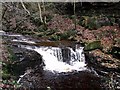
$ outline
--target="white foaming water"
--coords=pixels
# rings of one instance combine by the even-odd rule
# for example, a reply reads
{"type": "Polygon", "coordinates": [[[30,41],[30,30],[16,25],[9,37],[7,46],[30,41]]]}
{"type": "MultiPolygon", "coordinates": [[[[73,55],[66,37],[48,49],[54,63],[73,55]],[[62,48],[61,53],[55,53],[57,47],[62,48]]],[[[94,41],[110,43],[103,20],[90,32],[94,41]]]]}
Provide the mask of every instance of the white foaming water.
{"type": "Polygon", "coordinates": [[[48,47],[40,46],[42,47],[38,47],[32,50],[38,51],[37,52],[41,55],[42,55],[43,60],[45,64],[44,70],[46,70],[50,71],[54,73],[55,72],[59,73],[64,72],[71,72],[77,70],[75,71],[79,71],[86,70],[85,58],[83,53],[82,53],[83,51],[83,47],[76,48],[75,51],[71,48],[69,47],[66,48],[70,51],[70,56],[69,56],[70,58],[69,63],[63,62],[63,58],[65,57],[62,56],[63,52],[62,54],[62,49],[58,47],[48,47]]]}
{"type": "MultiPolygon", "coordinates": [[[[40,54],[40,56],[41,54],[45,65],[44,68],[44,70],[46,70],[50,71],[54,73],[55,72],[59,73],[63,72],[67,72],[78,71],[86,70],[88,68],[84,67],[86,66],[85,61],[85,57],[83,53],[83,47],[81,47],[77,45],[76,46],[75,50],[72,49],[74,48],[68,47],[61,48],[59,47],[50,47],[52,46],[44,47],[46,46],[35,47],[22,45],[24,46],[20,45],[21,48],[25,48],[27,49],[34,50],[40,54]]],[[[35,42],[28,39],[21,35],[7,35],[13,37],[17,37],[17,39],[14,39],[11,41],[16,42],[23,42],[30,43],[34,44],[35,42]]]]}
{"type": "Polygon", "coordinates": [[[22,42],[34,44],[36,43],[34,41],[30,41],[26,39],[19,40],[15,39],[11,40],[14,42],[22,42]]]}
{"type": "MultiPolygon", "coordinates": [[[[11,37],[16,37],[16,39],[12,39],[11,41],[16,42],[22,42],[26,43],[35,44],[35,42],[30,40],[22,35],[16,34],[6,34],[6,36],[11,37]]],[[[0,33],[1,33],[1,32],[0,31],[0,33]]]]}
{"type": "Polygon", "coordinates": [[[15,34],[10,34],[12,35],[8,35],[6,36],[15,37],[21,37],[23,35],[15,34]]]}
{"type": "Polygon", "coordinates": [[[35,44],[35,42],[28,39],[21,35],[9,35],[7,36],[14,37],[18,37],[18,39],[14,39],[11,41],[16,42],[23,42],[28,43],[35,44]]]}

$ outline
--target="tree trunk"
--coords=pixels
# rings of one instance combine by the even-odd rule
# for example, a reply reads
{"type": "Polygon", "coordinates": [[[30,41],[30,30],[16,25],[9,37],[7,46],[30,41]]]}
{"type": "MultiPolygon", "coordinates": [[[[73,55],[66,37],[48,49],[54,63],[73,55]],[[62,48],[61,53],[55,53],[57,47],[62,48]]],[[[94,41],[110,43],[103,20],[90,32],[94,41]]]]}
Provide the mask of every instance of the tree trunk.
{"type": "Polygon", "coordinates": [[[74,12],[74,19],[75,29],[76,31],[76,12],[75,14],[76,8],[75,10],[76,4],[75,5],[76,1],[74,0],[74,8],[73,6],[74,12]]]}
{"type": "Polygon", "coordinates": [[[38,3],[39,12],[39,16],[42,23],[43,23],[42,13],[40,3],[38,1],[37,5],[38,3]]]}
{"type": "Polygon", "coordinates": [[[46,16],[45,12],[46,10],[45,9],[44,0],[42,0],[43,4],[43,11],[45,15],[44,16],[44,22],[46,25],[46,16]]]}
{"type": "Polygon", "coordinates": [[[21,0],[21,4],[25,11],[30,15],[30,14],[29,10],[27,10],[22,0],[21,0]]]}

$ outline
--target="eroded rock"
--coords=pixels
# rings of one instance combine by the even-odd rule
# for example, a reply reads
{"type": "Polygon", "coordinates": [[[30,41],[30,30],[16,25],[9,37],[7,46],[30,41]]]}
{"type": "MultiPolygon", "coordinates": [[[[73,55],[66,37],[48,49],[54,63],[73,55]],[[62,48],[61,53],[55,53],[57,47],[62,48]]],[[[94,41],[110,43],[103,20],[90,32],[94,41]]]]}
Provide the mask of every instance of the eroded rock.
{"type": "Polygon", "coordinates": [[[27,70],[29,68],[36,69],[34,68],[39,68],[37,69],[41,68],[42,69],[41,63],[43,66],[42,57],[42,56],[36,52],[31,50],[23,49],[25,48],[20,48],[13,46],[12,45],[11,49],[16,59],[13,61],[11,67],[12,65],[11,69],[14,73],[15,74],[19,75],[20,73],[20,75],[24,73],[26,69],[27,70]]]}

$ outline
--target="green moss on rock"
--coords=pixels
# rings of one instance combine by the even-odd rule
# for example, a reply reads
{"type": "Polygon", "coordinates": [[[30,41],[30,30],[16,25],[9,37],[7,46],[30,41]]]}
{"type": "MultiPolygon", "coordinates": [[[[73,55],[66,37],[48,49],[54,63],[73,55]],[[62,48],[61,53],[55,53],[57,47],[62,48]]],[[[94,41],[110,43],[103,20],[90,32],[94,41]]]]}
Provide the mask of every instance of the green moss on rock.
{"type": "Polygon", "coordinates": [[[102,48],[101,43],[100,41],[94,41],[85,45],[85,49],[83,50],[88,51],[96,49],[101,49],[102,48]]]}

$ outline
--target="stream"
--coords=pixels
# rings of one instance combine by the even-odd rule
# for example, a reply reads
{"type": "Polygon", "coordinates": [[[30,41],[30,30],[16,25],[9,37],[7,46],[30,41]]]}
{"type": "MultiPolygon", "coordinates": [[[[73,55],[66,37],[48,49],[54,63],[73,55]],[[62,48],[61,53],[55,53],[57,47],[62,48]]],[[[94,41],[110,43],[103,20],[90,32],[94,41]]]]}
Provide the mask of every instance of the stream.
{"type": "MultiPolygon", "coordinates": [[[[35,89],[35,90],[44,88],[46,90],[65,90],[69,89],[70,90],[74,90],[79,88],[81,90],[106,90],[103,84],[104,84],[102,80],[103,80],[104,76],[100,75],[99,74],[91,65],[90,67],[88,62],[87,64],[86,58],[84,52],[84,47],[81,45],[71,41],[53,41],[45,40],[41,39],[37,40],[30,37],[17,34],[9,34],[3,33],[4,38],[10,43],[8,44],[14,48],[19,48],[14,50],[16,51],[19,50],[28,50],[33,51],[37,53],[41,56],[42,64],[41,62],[37,62],[37,64],[33,67],[28,67],[22,72],[24,73],[19,74],[18,77],[17,83],[21,84],[21,89],[24,88],[28,88],[31,90],[35,89]]],[[[21,62],[24,59],[20,58],[21,62]]],[[[103,72],[104,74],[108,72],[100,71],[103,72]]],[[[29,62],[30,61],[26,62],[29,63],[29,62]]]]}

